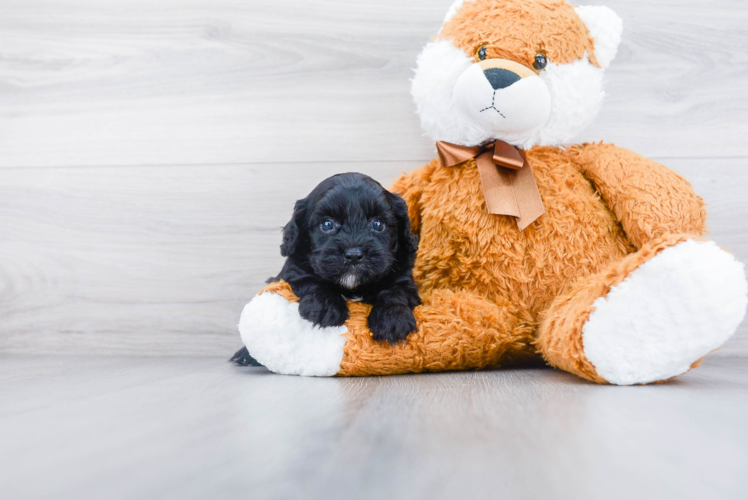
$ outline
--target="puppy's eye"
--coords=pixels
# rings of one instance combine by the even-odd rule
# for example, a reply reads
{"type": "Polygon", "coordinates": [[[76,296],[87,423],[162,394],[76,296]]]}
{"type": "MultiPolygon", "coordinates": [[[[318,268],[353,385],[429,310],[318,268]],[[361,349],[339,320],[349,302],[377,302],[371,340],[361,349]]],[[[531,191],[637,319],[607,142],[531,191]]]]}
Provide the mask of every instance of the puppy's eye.
{"type": "Polygon", "coordinates": [[[538,71],[541,71],[547,67],[548,61],[547,56],[541,53],[538,53],[535,57],[535,59],[533,63],[533,68],[538,71]]]}
{"type": "Polygon", "coordinates": [[[329,218],[325,220],[320,224],[320,228],[323,232],[328,233],[334,230],[335,228],[335,224],[333,220],[329,218]]]}
{"type": "Polygon", "coordinates": [[[385,223],[379,219],[376,219],[372,221],[372,229],[378,232],[384,231],[385,227],[385,223]]]}
{"type": "Polygon", "coordinates": [[[483,61],[487,59],[487,45],[480,46],[476,53],[476,56],[479,61],[483,61]]]}

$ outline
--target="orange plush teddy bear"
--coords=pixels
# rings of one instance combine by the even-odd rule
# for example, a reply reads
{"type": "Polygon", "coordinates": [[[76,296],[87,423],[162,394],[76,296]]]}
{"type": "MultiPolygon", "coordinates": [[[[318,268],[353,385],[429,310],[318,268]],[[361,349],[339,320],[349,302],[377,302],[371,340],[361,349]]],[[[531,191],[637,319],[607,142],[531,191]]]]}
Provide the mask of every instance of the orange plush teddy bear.
{"type": "Polygon", "coordinates": [[[287,283],[270,284],[244,308],[239,328],[249,352],[273,372],[317,376],[377,375],[413,372],[477,369],[491,366],[526,364],[540,360],[594,382],[626,385],[661,381],[684,373],[731,337],[746,313],[747,287],[743,265],[712,242],[702,239],[706,216],[703,203],[685,179],[659,164],[611,144],[572,144],[573,137],[594,119],[602,100],[602,73],[614,57],[623,32],[620,18],[607,7],[574,7],[560,0],[463,0],[453,4],[435,41],[427,45],[419,58],[412,89],[424,129],[437,144],[439,159],[398,179],[392,189],[407,201],[413,230],[421,238],[414,274],[424,302],[415,312],[419,327],[404,343],[394,346],[374,341],[365,324],[370,305],[350,303],[350,319],[340,328],[317,328],[299,317],[297,300],[287,283]]]}

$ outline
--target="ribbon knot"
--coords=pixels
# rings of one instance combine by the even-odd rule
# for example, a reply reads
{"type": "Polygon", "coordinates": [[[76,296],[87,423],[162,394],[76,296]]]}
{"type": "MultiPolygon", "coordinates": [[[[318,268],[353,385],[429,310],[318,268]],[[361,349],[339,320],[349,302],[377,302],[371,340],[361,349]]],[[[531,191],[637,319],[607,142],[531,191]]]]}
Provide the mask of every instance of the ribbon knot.
{"type": "Polygon", "coordinates": [[[534,175],[522,151],[503,141],[498,140],[481,146],[464,146],[438,141],[436,145],[442,165],[446,167],[452,167],[474,158],[477,164],[487,208],[491,214],[512,216],[516,218],[519,230],[523,230],[542,215],[545,211],[534,175]]]}

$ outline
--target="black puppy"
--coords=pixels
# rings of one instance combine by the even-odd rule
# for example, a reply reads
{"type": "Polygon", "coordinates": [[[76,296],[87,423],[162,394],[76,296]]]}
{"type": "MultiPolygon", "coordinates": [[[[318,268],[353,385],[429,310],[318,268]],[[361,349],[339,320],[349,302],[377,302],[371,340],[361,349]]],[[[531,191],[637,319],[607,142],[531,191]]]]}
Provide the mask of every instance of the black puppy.
{"type": "MultiPolygon", "coordinates": [[[[372,178],[358,173],[347,173],[333,176],[323,181],[305,198],[296,202],[292,219],[284,228],[281,255],[288,258],[279,275],[268,282],[283,280],[288,282],[299,299],[299,312],[302,317],[322,327],[342,325],[349,317],[346,300],[365,302],[373,306],[367,323],[375,340],[393,343],[403,340],[417,328],[412,309],[421,303],[412,273],[418,242],[410,229],[407,205],[402,198],[386,190],[372,178]]],[[[242,364],[255,364],[245,348],[236,353],[232,361],[242,364]]]]}

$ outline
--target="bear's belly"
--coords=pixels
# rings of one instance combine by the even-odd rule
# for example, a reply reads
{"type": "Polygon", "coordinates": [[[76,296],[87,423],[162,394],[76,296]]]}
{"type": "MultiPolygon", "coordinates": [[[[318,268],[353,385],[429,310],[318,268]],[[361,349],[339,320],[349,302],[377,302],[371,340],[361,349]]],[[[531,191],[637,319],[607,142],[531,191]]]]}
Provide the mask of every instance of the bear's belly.
{"type": "Polygon", "coordinates": [[[437,168],[421,198],[420,248],[414,271],[415,278],[426,300],[432,289],[470,290],[494,301],[510,300],[535,317],[565,288],[581,278],[600,271],[609,263],[635,250],[626,237],[619,223],[591,184],[559,150],[531,151],[526,155],[536,177],[546,213],[520,233],[513,217],[489,214],[486,209],[479,176],[474,160],[453,168],[437,168]]]}

